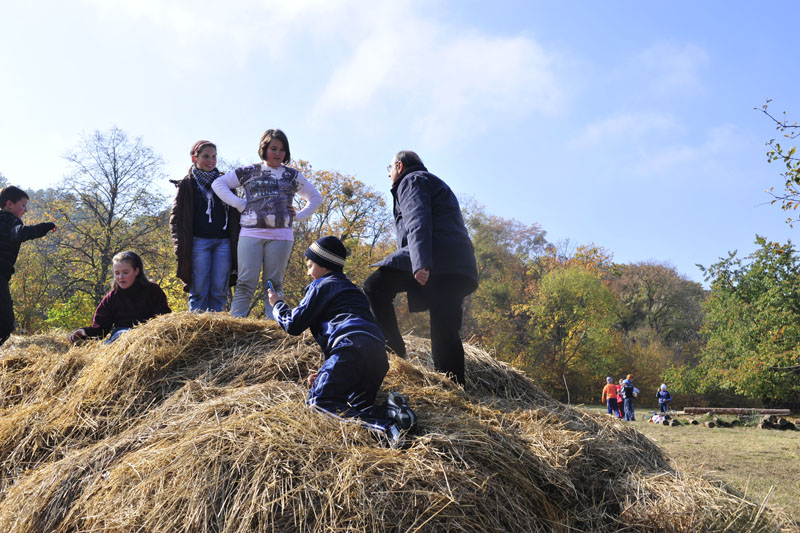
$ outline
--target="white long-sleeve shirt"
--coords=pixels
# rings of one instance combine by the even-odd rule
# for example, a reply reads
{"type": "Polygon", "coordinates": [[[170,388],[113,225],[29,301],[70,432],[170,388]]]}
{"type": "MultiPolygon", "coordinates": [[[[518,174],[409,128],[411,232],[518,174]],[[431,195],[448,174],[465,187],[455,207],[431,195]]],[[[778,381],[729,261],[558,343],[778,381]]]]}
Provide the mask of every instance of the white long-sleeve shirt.
{"type": "Polygon", "coordinates": [[[213,182],[212,189],[222,201],[234,207],[242,213],[240,236],[244,236],[272,240],[293,240],[293,232],[291,225],[293,219],[302,220],[307,219],[322,203],[322,196],[316,189],[299,171],[281,165],[277,168],[269,167],[265,162],[236,169],[221,176],[213,182]],[[295,194],[299,195],[306,203],[292,219],[286,211],[295,194]],[[245,199],[238,196],[230,190],[245,187],[245,199]]]}

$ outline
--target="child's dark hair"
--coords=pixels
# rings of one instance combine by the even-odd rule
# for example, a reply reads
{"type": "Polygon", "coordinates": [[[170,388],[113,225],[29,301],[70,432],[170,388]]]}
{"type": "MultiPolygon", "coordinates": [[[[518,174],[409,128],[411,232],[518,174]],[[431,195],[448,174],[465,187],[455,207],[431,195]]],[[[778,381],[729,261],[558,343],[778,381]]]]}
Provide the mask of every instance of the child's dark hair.
{"type": "MultiPolygon", "coordinates": [[[[126,251],[116,254],[112,259],[112,263],[126,262],[134,268],[138,268],[139,270],[136,279],[134,283],[141,285],[145,285],[149,284],[149,280],[147,279],[141,257],[133,251],[126,251]]],[[[120,288],[112,275],[112,285],[111,283],[112,290],[116,290],[120,288]]]]}
{"type": "Polygon", "coordinates": [[[212,147],[216,150],[217,148],[215,144],[207,140],[200,140],[195,143],[192,148],[190,154],[192,156],[199,156],[202,150],[207,147],[212,147]]]}
{"type": "Polygon", "coordinates": [[[11,201],[12,203],[16,203],[24,198],[29,200],[29,197],[27,193],[21,189],[15,186],[6,186],[0,190],[0,208],[5,208],[8,201],[11,201]]]}
{"type": "Polygon", "coordinates": [[[288,163],[291,159],[290,150],[288,140],[284,132],[279,129],[270,129],[265,131],[261,138],[259,145],[258,154],[262,160],[266,161],[267,157],[267,150],[269,143],[273,140],[280,140],[285,150],[285,155],[283,161],[284,164],[288,163]]]}

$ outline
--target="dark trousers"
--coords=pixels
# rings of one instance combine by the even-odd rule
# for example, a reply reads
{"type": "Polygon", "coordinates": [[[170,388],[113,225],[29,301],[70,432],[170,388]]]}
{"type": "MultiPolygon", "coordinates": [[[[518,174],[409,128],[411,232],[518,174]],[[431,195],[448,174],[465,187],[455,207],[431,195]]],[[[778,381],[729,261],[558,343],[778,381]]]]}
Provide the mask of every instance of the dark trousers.
{"type": "Polygon", "coordinates": [[[619,417],[619,413],[618,409],[617,400],[616,398],[608,398],[607,401],[607,410],[608,414],[612,414],[618,417],[619,417]]]}
{"type": "Polygon", "coordinates": [[[375,406],[374,401],[389,367],[384,343],[370,336],[363,335],[350,335],[340,340],[318,371],[316,380],[310,388],[307,400],[308,404],[325,413],[342,418],[356,419],[365,426],[384,432],[395,422],[388,418],[386,406],[375,406]]]}
{"type": "Polygon", "coordinates": [[[11,298],[10,289],[8,280],[0,279],[0,346],[9,338],[14,329],[14,325],[15,319],[13,309],[13,302],[11,298]]]}
{"type": "MultiPolygon", "coordinates": [[[[465,385],[464,360],[464,351],[459,332],[462,324],[464,291],[464,281],[456,277],[431,276],[425,287],[430,307],[430,330],[433,362],[437,370],[453,375],[457,383],[465,385]]],[[[404,357],[406,353],[405,345],[399,330],[394,305],[394,299],[397,294],[418,288],[418,283],[410,272],[385,267],[381,267],[365,281],[364,290],[376,318],[386,337],[388,346],[400,356],[404,357]]]]}

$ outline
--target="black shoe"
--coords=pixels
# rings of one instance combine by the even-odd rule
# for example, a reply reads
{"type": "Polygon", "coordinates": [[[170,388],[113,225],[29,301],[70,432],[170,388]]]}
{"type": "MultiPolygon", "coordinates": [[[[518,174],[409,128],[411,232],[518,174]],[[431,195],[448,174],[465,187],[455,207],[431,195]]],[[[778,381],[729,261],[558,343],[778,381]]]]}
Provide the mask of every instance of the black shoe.
{"type": "Polygon", "coordinates": [[[406,351],[404,347],[400,350],[398,350],[394,348],[387,345],[386,347],[388,351],[392,353],[401,358],[405,359],[407,354],[406,355],[406,351]]]}
{"type": "Polygon", "coordinates": [[[407,400],[402,394],[394,392],[389,394],[387,401],[387,409],[389,418],[395,421],[397,425],[400,429],[407,430],[411,429],[416,423],[416,415],[408,405],[407,400]]]}

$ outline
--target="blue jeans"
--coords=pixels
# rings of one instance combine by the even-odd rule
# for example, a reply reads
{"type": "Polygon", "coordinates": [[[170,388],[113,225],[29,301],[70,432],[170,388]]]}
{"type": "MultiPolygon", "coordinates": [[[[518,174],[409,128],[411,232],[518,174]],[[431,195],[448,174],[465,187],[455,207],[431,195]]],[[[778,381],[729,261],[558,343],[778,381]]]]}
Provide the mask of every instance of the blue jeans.
{"type": "Polygon", "coordinates": [[[110,337],[103,343],[107,344],[111,344],[117,340],[122,334],[130,330],[132,328],[126,328],[122,327],[120,328],[113,328],[110,337]]]}
{"type": "Polygon", "coordinates": [[[231,306],[231,314],[236,317],[246,317],[249,312],[251,303],[261,274],[265,301],[265,318],[274,320],[272,313],[272,307],[269,303],[267,292],[267,280],[271,281],[276,292],[282,297],[283,293],[283,280],[294,241],[260,239],[246,236],[238,239],[238,277],[234,295],[231,306]]]}
{"type": "Polygon", "coordinates": [[[623,400],[624,404],[624,419],[628,421],[635,421],[634,406],[634,398],[626,398],[623,400]]]}
{"type": "Polygon", "coordinates": [[[222,311],[226,308],[228,291],[228,284],[231,267],[231,257],[230,240],[226,238],[206,238],[194,237],[192,253],[192,280],[189,297],[189,310],[193,312],[214,311],[222,311]]]}

